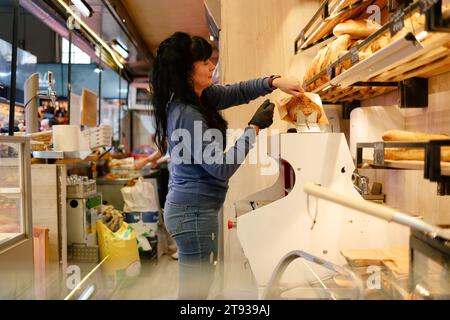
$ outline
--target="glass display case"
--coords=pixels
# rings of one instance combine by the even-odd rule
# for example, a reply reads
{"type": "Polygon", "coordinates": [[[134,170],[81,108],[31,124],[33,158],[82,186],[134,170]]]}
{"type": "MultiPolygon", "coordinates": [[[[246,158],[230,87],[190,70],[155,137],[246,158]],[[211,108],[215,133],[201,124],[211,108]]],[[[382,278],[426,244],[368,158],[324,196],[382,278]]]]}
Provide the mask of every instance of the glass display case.
{"type": "Polygon", "coordinates": [[[33,276],[32,218],[31,213],[30,152],[30,144],[28,138],[18,137],[8,137],[0,136],[0,251],[0,298],[15,298],[31,287],[33,276]]]}
{"type": "MultiPolygon", "coordinates": [[[[420,232],[413,230],[411,234],[410,243],[410,267],[409,284],[413,299],[422,300],[446,300],[450,299],[450,241],[439,238],[432,238],[420,232]]],[[[444,227],[449,228],[449,226],[444,227]]]]}

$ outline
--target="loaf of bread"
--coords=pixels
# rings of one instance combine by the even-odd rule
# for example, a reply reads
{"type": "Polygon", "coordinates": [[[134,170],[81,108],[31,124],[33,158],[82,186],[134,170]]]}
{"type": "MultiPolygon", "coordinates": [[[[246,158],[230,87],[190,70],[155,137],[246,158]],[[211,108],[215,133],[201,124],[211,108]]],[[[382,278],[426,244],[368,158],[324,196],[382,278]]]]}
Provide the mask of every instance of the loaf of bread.
{"type": "MultiPolygon", "coordinates": [[[[326,55],[324,63],[326,69],[326,66],[335,62],[341,57],[344,55],[341,53],[346,53],[349,48],[353,45],[355,41],[351,39],[352,38],[348,35],[341,35],[343,36],[339,36],[336,40],[329,44],[329,49],[326,55]]],[[[341,74],[338,71],[339,66],[335,66],[335,75],[341,74]]],[[[328,82],[331,79],[327,79],[328,82]]]]}
{"type": "MultiPolygon", "coordinates": [[[[354,42],[349,35],[342,35],[326,46],[320,49],[317,54],[313,59],[309,67],[306,72],[304,77],[304,81],[310,80],[312,78],[323,70],[327,68],[328,65],[334,62],[339,58],[339,54],[344,51],[348,49],[354,42]]],[[[331,80],[329,75],[325,73],[325,75],[316,80],[315,82],[307,87],[307,91],[311,91],[323,85],[331,80]]]]}
{"type": "Polygon", "coordinates": [[[408,33],[411,32],[417,35],[419,31],[423,30],[425,25],[425,15],[420,14],[419,12],[414,12],[416,13],[412,14],[410,18],[406,18],[404,22],[404,26],[402,30],[401,30],[393,36],[392,41],[398,40],[399,39],[403,37],[408,33]]]}
{"type": "Polygon", "coordinates": [[[388,34],[380,36],[371,43],[370,48],[371,52],[374,53],[381,49],[382,48],[386,47],[390,42],[391,40],[389,35],[388,34]]]}
{"type": "Polygon", "coordinates": [[[334,62],[338,59],[339,53],[346,50],[350,47],[351,47],[354,42],[348,34],[345,34],[340,36],[335,40],[329,44],[327,53],[326,53],[324,62],[325,66],[334,62]]]}
{"type": "MultiPolygon", "coordinates": [[[[415,132],[399,130],[391,130],[385,132],[382,137],[384,141],[388,141],[395,142],[393,141],[412,142],[426,142],[432,140],[446,140],[450,139],[450,136],[445,134],[434,134],[415,132]]],[[[385,160],[416,160],[423,161],[425,157],[425,153],[423,148],[393,148],[389,149],[385,149],[385,160]]],[[[450,161],[450,147],[441,147],[441,160],[446,162],[450,161]]]]}
{"type": "Polygon", "coordinates": [[[445,140],[450,139],[450,136],[446,134],[435,134],[415,132],[410,131],[396,130],[389,130],[384,133],[382,137],[383,141],[394,141],[417,142],[424,142],[432,140],[445,140]]]}
{"type": "MultiPolygon", "coordinates": [[[[424,161],[425,157],[425,152],[423,148],[394,148],[390,149],[385,149],[385,160],[409,160],[424,161]]],[[[450,147],[441,147],[441,161],[446,162],[450,162],[450,147]]]]}
{"type": "MultiPolygon", "coordinates": [[[[326,46],[322,48],[321,48],[313,59],[309,67],[306,72],[304,77],[304,81],[307,81],[313,78],[320,70],[320,64],[323,63],[324,55],[325,55],[327,51],[327,47],[326,46]]],[[[316,82],[311,83],[307,88],[307,91],[313,91],[316,87],[316,82]]]]}
{"type": "Polygon", "coordinates": [[[338,37],[345,34],[349,35],[351,38],[356,40],[360,39],[364,39],[373,33],[381,28],[381,26],[372,20],[368,19],[358,20],[354,20],[350,19],[339,24],[335,26],[333,30],[333,34],[338,37]]]}

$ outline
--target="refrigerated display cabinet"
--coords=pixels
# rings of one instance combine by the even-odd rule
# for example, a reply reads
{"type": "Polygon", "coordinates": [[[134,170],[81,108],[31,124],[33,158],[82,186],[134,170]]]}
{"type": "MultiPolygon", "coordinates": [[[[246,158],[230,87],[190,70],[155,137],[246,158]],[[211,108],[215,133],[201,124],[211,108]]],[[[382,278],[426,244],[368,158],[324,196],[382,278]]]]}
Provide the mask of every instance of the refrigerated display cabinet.
{"type": "Polygon", "coordinates": [[[33,278],[34,280],[33,253],[32,214],[31,210],[30,149],[29,139],[22,137],[10,137],[0,136],[0,260],[0,299],[9,299],[32,298],[33,278]]]}

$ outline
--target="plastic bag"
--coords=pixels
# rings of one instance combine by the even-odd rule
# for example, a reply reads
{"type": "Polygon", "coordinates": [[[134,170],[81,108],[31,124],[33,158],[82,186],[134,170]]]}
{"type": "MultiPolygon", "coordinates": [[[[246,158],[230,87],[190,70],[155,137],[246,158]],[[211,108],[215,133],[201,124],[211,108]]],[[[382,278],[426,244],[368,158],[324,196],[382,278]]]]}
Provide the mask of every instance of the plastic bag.
{"type": "Polygon", "coordinates": [[[137,235],[139,250],[142,251],[150,251],[153,249],[150,244],[147,238],[155,238],[158,227],[159,212],[157,211],[155,212],[142,212],[124,213],[124,218],[127,223],[135,229],[137,235]]]}
{"type": "Polygon", "coordinates": [[[140,274],[141,266],[136,235],[134,229],[126,223],[124,221],[117,232],[113,232],[104,224],[99,219],[97,222],[97,228],[99,248],[101,260],[110,255],[103,265],[103,272],[106,277],[108,285],[115,286],[123,280],[127,278],[135,278],[140,274]]]}
{"type": "Polygon", "coordinates": [[[157,201],[156,197],[156,193],[153,185],[149,182],[145,182],[142,177],[137,180],[135,185],[131,187],[125,187],[121,189],[121,191],[124,201],[124,212],[153,212],[158,211],[157,201]]]}

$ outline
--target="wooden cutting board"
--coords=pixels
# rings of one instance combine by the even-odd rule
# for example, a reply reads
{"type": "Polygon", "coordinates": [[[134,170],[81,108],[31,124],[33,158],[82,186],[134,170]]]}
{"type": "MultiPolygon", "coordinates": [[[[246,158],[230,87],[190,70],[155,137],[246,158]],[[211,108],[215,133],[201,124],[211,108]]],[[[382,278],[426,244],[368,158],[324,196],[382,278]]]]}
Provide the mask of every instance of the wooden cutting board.
{"type": "Polygon", "coordinates": [[[409,271],[409,246],[394,246],[396,247],[369,249],[346,249],[341,251],[341,253],[349,263],[351,265],[357,267],[362,267],[374,265],[384,266],[394,274],[399,277],[402,276],[407,275],[409,271]]]}

